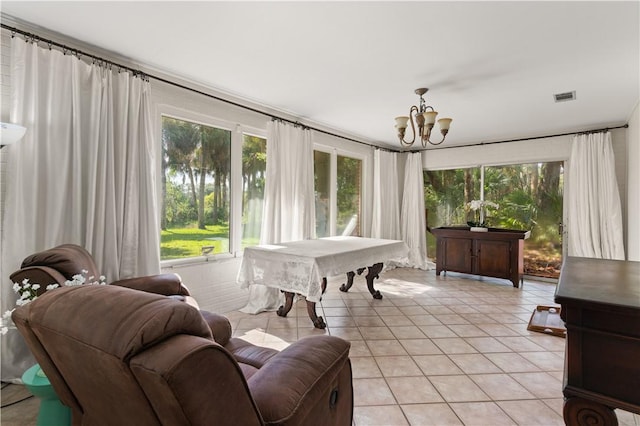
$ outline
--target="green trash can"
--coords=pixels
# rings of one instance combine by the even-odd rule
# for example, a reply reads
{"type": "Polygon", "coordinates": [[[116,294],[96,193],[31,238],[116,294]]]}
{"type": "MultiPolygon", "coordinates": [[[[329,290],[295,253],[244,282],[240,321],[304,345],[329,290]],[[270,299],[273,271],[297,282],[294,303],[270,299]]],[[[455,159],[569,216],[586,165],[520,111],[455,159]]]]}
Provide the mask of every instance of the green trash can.
{"type": "Polygon", "coordinates": [[[71,425],[71,412],[70,408],[62,404],[46,376],[41,370],[39,365],[37,364],[27,370],[22,376],[22,380],[28,390],[41,401],[40,408],[37,419],[37,426],[64,426],[71,425]]]}

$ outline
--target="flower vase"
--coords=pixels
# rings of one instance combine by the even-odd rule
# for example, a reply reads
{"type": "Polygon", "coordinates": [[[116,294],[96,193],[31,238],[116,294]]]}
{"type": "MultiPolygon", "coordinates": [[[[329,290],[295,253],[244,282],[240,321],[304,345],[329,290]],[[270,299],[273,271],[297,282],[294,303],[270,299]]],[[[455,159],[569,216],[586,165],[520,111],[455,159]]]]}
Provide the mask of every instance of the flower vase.
{"type": "Polygon", "coordinates": [[[475,232],[488,232],[488,228],[480,226],[472,226],[471,228],[470,226],[470,231],[475,232]]]}

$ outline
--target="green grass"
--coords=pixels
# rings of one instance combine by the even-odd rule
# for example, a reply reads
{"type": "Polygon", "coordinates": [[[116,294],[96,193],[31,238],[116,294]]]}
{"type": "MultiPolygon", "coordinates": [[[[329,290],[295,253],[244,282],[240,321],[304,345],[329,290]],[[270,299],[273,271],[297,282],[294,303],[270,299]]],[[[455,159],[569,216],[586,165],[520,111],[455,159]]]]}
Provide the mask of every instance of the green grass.
{"type": "Polygon", "coordinates": [[[214,245],[214,250],[208,254],[223,253],[228,251],[228,246],[229,226],[227,225],[206,226],[206,229],[202,230],[194,226],[179,228],[170,228],[161,232],[161,260],[179,259],[189,257],[202,256],[202,247],[214,245]]]}

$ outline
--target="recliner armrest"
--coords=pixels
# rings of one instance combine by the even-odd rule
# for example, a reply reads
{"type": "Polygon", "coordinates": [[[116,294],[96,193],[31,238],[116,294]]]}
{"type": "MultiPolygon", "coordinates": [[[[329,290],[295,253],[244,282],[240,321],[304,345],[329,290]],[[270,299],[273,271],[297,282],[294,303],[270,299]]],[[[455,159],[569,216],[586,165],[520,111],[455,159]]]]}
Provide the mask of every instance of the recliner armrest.
{"type": "Polygon", "coordinates": [[[200,311],[204,319],[210,328],[215,341],[219,344],[224,347],[229,341],[232,335],[232,331],[230,323],[228,319],[224,316],[219,314],[213,313],[206,311],[200,311]]]}
{"type": "MultiPolygon", "coordinates": [[[[320,413],[331,409],[330,405],[340,400],[341,406],[352,410],[353,393],[351,384],[351,370],[349,357],[350,343],[335,336],[316,336],[311,338],[304,338],[295,342],[272,358],[257,372],[249,378],[248,383],[252,395],[266,424],[305,424],[312,420],[308,416],[313,412],[318,414],[318,404],[322,405],[320,413]],[[339,384],[344,384],[345,368],[347,368],[349,386],[340,390],[339,384]]],[[[347,413],[348,419],[352,414],[347,413]]]]}
{"type": "Polygon", "coordinates": [[[168,296],[177,295],[190,296],[188,289],[182,283],[181,277],[177,274],[164,274],[149,276],[132,278],[119,280],[111,283],[110,284],[157,294],[168,296]]]}

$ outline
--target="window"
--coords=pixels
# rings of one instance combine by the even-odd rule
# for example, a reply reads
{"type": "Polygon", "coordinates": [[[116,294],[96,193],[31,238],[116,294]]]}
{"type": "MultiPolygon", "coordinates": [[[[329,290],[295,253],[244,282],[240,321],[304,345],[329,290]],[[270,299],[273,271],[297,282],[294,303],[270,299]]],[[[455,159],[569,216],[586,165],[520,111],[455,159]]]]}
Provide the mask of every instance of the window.
{"type": "MultiPolygon", "coordinates": [[[[469,201],[480,198],[480,168],[468,168],[464,169],[432,171],[424,170],[425,194],[425,206],[427,214],[427,227],[434,227],[460,225],[464,225],[467,221],[472,219],[464,205],[469,201]]],[[[431,233],[427,233],[427,253],[429,257],[434,258],[436,251],[436,239],[431,233]]]]}
{"type": "Polygon", "coordinates": [[[425,191],[425,204],[428,214],[428,225],[433,227],[465,224],[470,218],[465,208],[465,203],[480,198],[480,168],[475,168],[434,171],[424,171],[425,191]]]}
{"type": "Polygon", "coordinates": [[[363,160],[355,158],[322,151],[314,150],[314,176],[316,211],[316,233],[318,238],[334,235],[346,235],[361,236],[362,180],[363,160]]]}
{"type": "Polygon", "coordinates": [[[266,139],[261,137],[243,134],[242,163],[243,190],[242,205],[242,248],[249,246],[258,244],[260,240],[261,222],[264,196],[266,165],[266,139]]]}
{"type": "Polygon", "coordinates": [[[361,190],[362,168],[362,160],[344,156],[337,156],[337,217],[336,226],[338,235],[352,235],[357,236],[361,235],[360,231],[361,209],[361,190]]]}
{"type": "Polygon", "coordinates": [[[524,267],[526,275],[554,278],[558,278],[562,261],[562,236],[558,225],[562,222],[563,212],[563,162],[547,162],[543,163],[535,163],[485,167],[484,180],[484,189],[485,199],[499,204],[500,208],[493,212],[491,226],[515,229],[531,230],[531,234],[524,244],[524,267]]]}
{"type": "Polygon", "coordinates": [[[330,236],[330,210],[331,188],[331,154],[320,151],[314,151],[314,178],[315,200],[316,234],[318,238],[330,236]]]}
{"type": "Polygon", "coordinates": [[[178,259],[227,252],[229,251],[229,189],[231,157],[231,132],[228,130],[168,116],[162,116],[162,166],[161,232],[161,260],[178,259]]]}
{"type": "MultiPolygon", "coordinates": [[[[159,128],[161,132],[162,154],[159,166],[161,195],[160,203],[161,259],[166,266],[189,259],[217,256],[238,256],[245,247],[259,244],[265,192],[267,153],[267,142],[264,129],[246,126],[164,104],[160,113],[159,128]]],[[[361,235],[362,184],[365,156],[324,146],[314,152],[316,229],[317,238],[335,235],[361,235]]]]}
{"type": "MultiPolygon", "coordinates": [[[[531,230],[531,235],[524,245],[524,264],[525,274],[553,278],[558,278],[562,259],[562,237],[558,228],[562,221],[563,203],[563,162],[549,162],[450,170],[434,171],[424,171],[425,189],[425,204],[427,211],[427,221],[429,227],[464,225],[472,219],[470,211],[464,207],[468,201],[481,198],[497,203],[500,207],[496,210],[490,209],[486,220],[489,227],[524,230],[531,230]]],[[[429,233],[427,237],[427,253],[431,258],[436,254],[435,238],[429,233]]]]}

